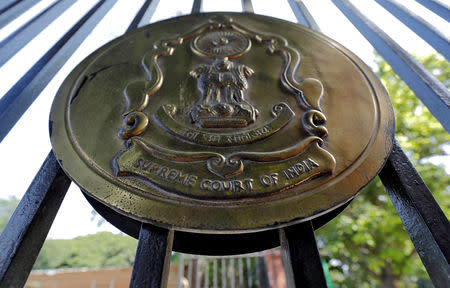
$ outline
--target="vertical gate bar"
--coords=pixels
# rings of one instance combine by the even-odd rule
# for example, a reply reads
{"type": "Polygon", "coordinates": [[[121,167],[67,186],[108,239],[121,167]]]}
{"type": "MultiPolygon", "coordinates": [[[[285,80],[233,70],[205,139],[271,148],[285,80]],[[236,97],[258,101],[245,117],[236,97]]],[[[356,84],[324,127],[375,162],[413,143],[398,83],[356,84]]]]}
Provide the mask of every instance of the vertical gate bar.
{"type": "Polygon", "coordinates": [[[51,23],[77,1],[75,0],[61,0],[55,2],[43,11],[21,27],[5,39],[0,42],[0,67],[5,63],[21,49],[33,39],[51,23]]]}
{"type": "Polygon", "coordinates": [[[251,261],[249,257],[246,257],[246,263],[247,279],[247,287],[251,288],[250,287],[252,286],[252,276],[251,265],[251,261]]]}
{"type": "Polygon", "coordinates": [[[235,288],[235,275],[234,258],[230,258],[229,261],[229,266],[230,282],[230,286],[231,288],[235,288]]]}
{"type": "Polygon", "coordinates": [[[261,287],[260,280],[261,276],[260,278],[260,268],[259,257],[255,257],[254,259],[253,257],[253,260],[255,272],[256,278],[255,276],[255,281],[258,287],[261,287]]]}
{"type": "Polygon", "coordinates": [[[447,21],[450,22],[450,7],[443,3],[441,3],[435,0],[415,0],[423,6],[427,8],[447,21]]]}
{"type": "Polygon", "coordinates": [[[10,130],[23,114],[29,107],[61,68],[98,23],[102,20],[104,15],[113,7],[117,0],[101,0],[85,15],[43,56],[33,66],[0,100],[0,131],[0,143],[10,130]]]}
{"type": "Polygon", "coordinates": [[[268,276],[268,271],[267,266],[263,255],[262,257],[258,257],[257,260],[256,266],[258,282],[258,287],[267,288],[271,287],[270,286],[270,282],[268,276]]]}
{"type": "Polygon", "coordinates": [[[159,0],[146,0],[137,13],[133,20],[130,24],[126,31],[126,33],[130,31],[146,24],[150,22],[150,20],[154,13],[159,2],[159,0]]]}
{"type": "Polygon", "coordinates": [[[260,283],[260,268],[259,257],[256,257],[252,258],[254,266],[255,274],[255,282],[257,287],[262,287],[260,283]]]}
{"type": "Polygon", "coordinates": [[[331,0],[383,57],[389,63],[393,69],[405,82],[422,102],[427,106],[430,111],[449,133],[450,131],[450,117],[448,117],[450,105],[450,93],[447,88],[416,60],[403,49],[383,31],[366,17],[352,4],[347,0],[331,0]]]}
{"type": "Polygon", "coordinates": [[[280,229],[279,231],[280,243],[280,248],[282,263],[283,266],[285,271],[286,283],[286,287],[293,288],[295,288],[293,272],[291,265],[290,259],[286,249],[283,248],[286,246],[286,235],[284,230],[280,229]]]}
{"type": "Polygon", "coordinates": [[[50,151],[42,166],[15,210],[11,218],[0,237],[0,287],[23,287],[42,246],[69,186],[71,182],[60,167],[57,160],[52,151],[50,151]]]}
{"type": "Polygon", "coordinates": [[[243,287],[244,286],[243,263],[243,259],[241,258],[237,258],[238,264],[238,279],[239,287],[243,287]]]}
{"type": "Polygon", "coordinates": [[[253,5],[252,4],[251,0],[241,0],[242,4],[243,11],[246,12],[250,13],[254,13],[253,5]]]}
{"type": "Polygon", "coordinates": [[[156,288],[167,287],[168,276],[172,249],[174,231],[156,227],[144,222],[141,226],[138,245],[130,283],[130,288],[138,288],[142,287],[151,288],[156,288]]]}
{"type": "Polygon", "coordinates": [[[202,4],[202,0],[194,0],[191,12],[191,14],[196,14],[200,13],[202,4]]]}
{"type": "Polygon", "coordinates": [[[180,252],[178,270],[177,282],[177,286],[178,288],[182,288],[182,282],[184,275],[184,254],[180,252]]]}
{"type": "Polygon", "coordinates": [[[442,33],[435,27],[431,25],[425,20],[421,17],[410,10],[405,6],[397,1],[393,0],[375,0],[382,6],[407,26],[415,33],[419,36],[440,53],[448,60],[450,59],[450,46],[448,37],[442,33]]]}
{"type": "Polygon", "coordinates": [[[205,259],[205,269],[204,274],[205,272],[204,283],[204,288],[208,288],[209,286],[209,263],[208,259],[205,259]]]}
{"type": "Polygon", "coordinates": [[[397,141],[394,141],[393,149],[384,167],[379,175],[391,200],[399,215],[433,283],[437,287],[450,287],[450,223],[425,184],[401,148],[397,141]]]}
{"type": "Polygon", "coordinates": [[[286,280],[291,283],[291,287],[302,287],[307,288],[312,287],[316,288],[323,287],[327,287],[323,269],[313,230],[312,223],[309,221],[285,228],[279,229],[280,241],[282,257],[285,257],[285,263],[290,263],[290,265],[285,266],[286,276],[286,280]]]}
{"type": "Polygon", "coordinates": [[[189,287],[193,287],[191,286],[192,282],[193,266],[193,262],[192,258],[189,258],[188,261],[188,279],[189,287]]]}
{"type": "Polygon", "coordinates": [[[309,12],[307,8],[304,4],[302,0],[288,0],[288,2],[293,12],[297,19],[297,23],[310,28],[314,30],[319,32],[321,31],[318,25],[315,21],[311,14],[309,12]]]}
{"type": "Polygon", "coordinates": [[[222,258],[221,261],[221,278],[222,288],[226,288],[227,286],[227,267],[226,262],[224,258],[222,258]]]}
{"type": "Polygon", "coordinates": [[[201,258],[197,258],[196,265],[196,269],[195,286],[196,288],[200,288],[201,280],[201,270],[202,262],[203,262],[201,258]]]}
{"type": "Polygon", "coordinates": [[[213,263],[213,286],[214,288],[218,288],[218,263],[217,258],[214,258],[213,263]]]}
{"type": "Polygon", "coordinates": [[[23,0],[19,1],[16,1],[3,8],[0,12],[0,29],[4,27],[14,20],[27,10],[40,1],[38,0],[23,0]]]}

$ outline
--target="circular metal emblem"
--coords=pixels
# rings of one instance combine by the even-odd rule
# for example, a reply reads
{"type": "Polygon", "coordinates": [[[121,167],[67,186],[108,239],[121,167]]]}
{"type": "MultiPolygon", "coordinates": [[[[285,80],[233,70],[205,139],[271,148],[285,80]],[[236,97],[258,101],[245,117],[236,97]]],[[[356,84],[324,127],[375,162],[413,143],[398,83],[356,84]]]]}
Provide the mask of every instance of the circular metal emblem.
{"type": "Polygon", "coordinates": [[[327,37],[295,24],[263,16],[226,13],[182,17],[152,24],[125,35],[100,48],[81,63],[66,79],[55,98],[51,114],[51,140],[56,154],[66,172],[90,196],[127,217],[182,231],[209,233],[233,233],[257,231],[279,227],[314,218],[345,204],[379,172],[391,149],[394,127],[393,111],[388,97],[380,82],[365,64],[345,48],[327,37]]]}

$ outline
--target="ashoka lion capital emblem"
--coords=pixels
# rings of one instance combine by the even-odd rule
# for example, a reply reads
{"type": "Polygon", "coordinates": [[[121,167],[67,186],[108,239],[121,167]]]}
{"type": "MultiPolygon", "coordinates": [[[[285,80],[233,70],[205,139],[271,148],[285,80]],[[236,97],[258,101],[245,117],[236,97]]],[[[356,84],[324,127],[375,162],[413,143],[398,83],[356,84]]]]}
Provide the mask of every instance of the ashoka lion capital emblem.
{"type": "Polygon", "coordinates": [[[198,123],[201,127],[206,128],[244,127],[254,122],[258,114],[258,110],[245,100],[245,92],[248,88],[248,79],[254,72],[251,68],[245,65],[233,62],[226,57],[222,58],[216,58],[212,65],[201,65],[190,72],[190,75],[198,79],[198,87],[202,94],[200,101],[191,110],[190,115],[193,122],[198,123]]]}
{"type": "Polygon", "coordinates": [[[213,128],[244,127],[254,122],[257,116],[258,112],[244,97],[249,85],[247,80],[254,72],[250,67],[230,60],[229,57],[237,57],[246,53],[251,48],[251,42],[243,35],[234,31],[214,31],[201,34],[192,40],[191,50],[198,55],[214,58],[213,64],[203,64],[190,71],[190,75],[197,78],[198,88],[202,93],[201,98],[195,106],[191,108],[190,115],[193,122],[204,128],[213,128]]]}

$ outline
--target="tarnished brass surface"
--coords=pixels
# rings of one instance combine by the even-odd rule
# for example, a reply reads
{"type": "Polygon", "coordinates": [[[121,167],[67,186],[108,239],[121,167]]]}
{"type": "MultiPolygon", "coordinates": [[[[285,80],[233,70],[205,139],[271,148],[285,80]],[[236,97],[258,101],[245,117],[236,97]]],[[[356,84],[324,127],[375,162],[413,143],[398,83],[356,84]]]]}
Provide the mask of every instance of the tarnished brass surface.
{"type": "Polygon", "coordinates": [[[236,233],[269,229],[316,217],[347,202],[376,175],[391,150],[394,124],[392,107],[384,88],[368,67],[349,51],[329,38],[296,24],[258,15],[225,13],[187,16],[151,24],[112,41],[89,56],[67,78],[57,94],[51,112],[51,138],[55,153],[70,177],[93,197],[124,215],[161,226],[187,231],[211,233],[236,233]]]}

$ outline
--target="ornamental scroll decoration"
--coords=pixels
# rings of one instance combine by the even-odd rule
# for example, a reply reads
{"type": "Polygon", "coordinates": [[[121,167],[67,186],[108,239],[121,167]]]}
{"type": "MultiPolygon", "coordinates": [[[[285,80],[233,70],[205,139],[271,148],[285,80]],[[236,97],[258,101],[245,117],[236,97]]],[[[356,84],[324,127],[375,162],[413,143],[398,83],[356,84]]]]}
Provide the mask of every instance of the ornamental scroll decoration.
{"type": "Polygon", "coordinates": [[[295,76],[300,64],[300,55],[284,38],[277,35],[266,35],[249,30],[236,23],[230,18],[211,19],[209,23],[178,38],[157,43],[142,59],[142,66],[148,80],[130,83],[123,92],[129,109],[123,114],[123,126],[118,134],[125,142],[125,148],[116,155],[113,162],[113,167],[118,177],[123,176],[135,175],[143,177],[154,182],[155,178],[150,177],[149,173],[139,170],[139,159],[136,163],[136,155],[149,155],[154,158],[170,161],[179,167],[185,163],[197,163],[203,161],[207,170],[222,179],[233,177],[242,173],[248,161],[256,163],[272,163],[292,159],[310,149],[314,149],[320,156],[324,164],[315,172],[292,184],[296,185],[319,176],[332,173],[335,166],[334,157],[322,147],[328,133],[326,126],[326,118],[320,107],[320,101],[323,96],[323,87],[321,82],[313,77],[297,80],[295,76]],[[247,96],[249,88],[248,81],[256,71],[251,66],[240,63],[239,58],[252,50],[252,44],[264,47],[268,54],[281,57],[283,62],[280,72],[280,84],[288,93],[294,97],[299,108],[304,111],[299,118],[301,126],[309,135],[295,144],[280,150],[266,152],[244,151],[232,151],[228,153],[221,151],[184,151],[171,149],[154,144],[140,136],[148,129],[150,121],[155,121],[161,127],[177,138],[190,143],[216,147],[230,147],[257,142],[272,136],[285,127],[297,117],[287,103],[282,102],[273,104],[271,115],[272,119],[264,123],[258,123],[259,110],[247,96]],[[197,81],[199,96],[197,101],[187,109],[191,123],[185,123],[176,118],[179,108],[174,104],[164,104],[157,109],[153,118],[145,113],[151,99],[163,84],[164,78],[158,58],[171,56],[185,41],[190,41],[190,51],[205,60],[204,63],[186,72],[197,81]],[[308,86],[308,91],[314,91],[313,95],[304,96],[303,89],[308,86]],[[233,133],[223,133],[223,128],[227,129],[234,128],[233,133]]]}

